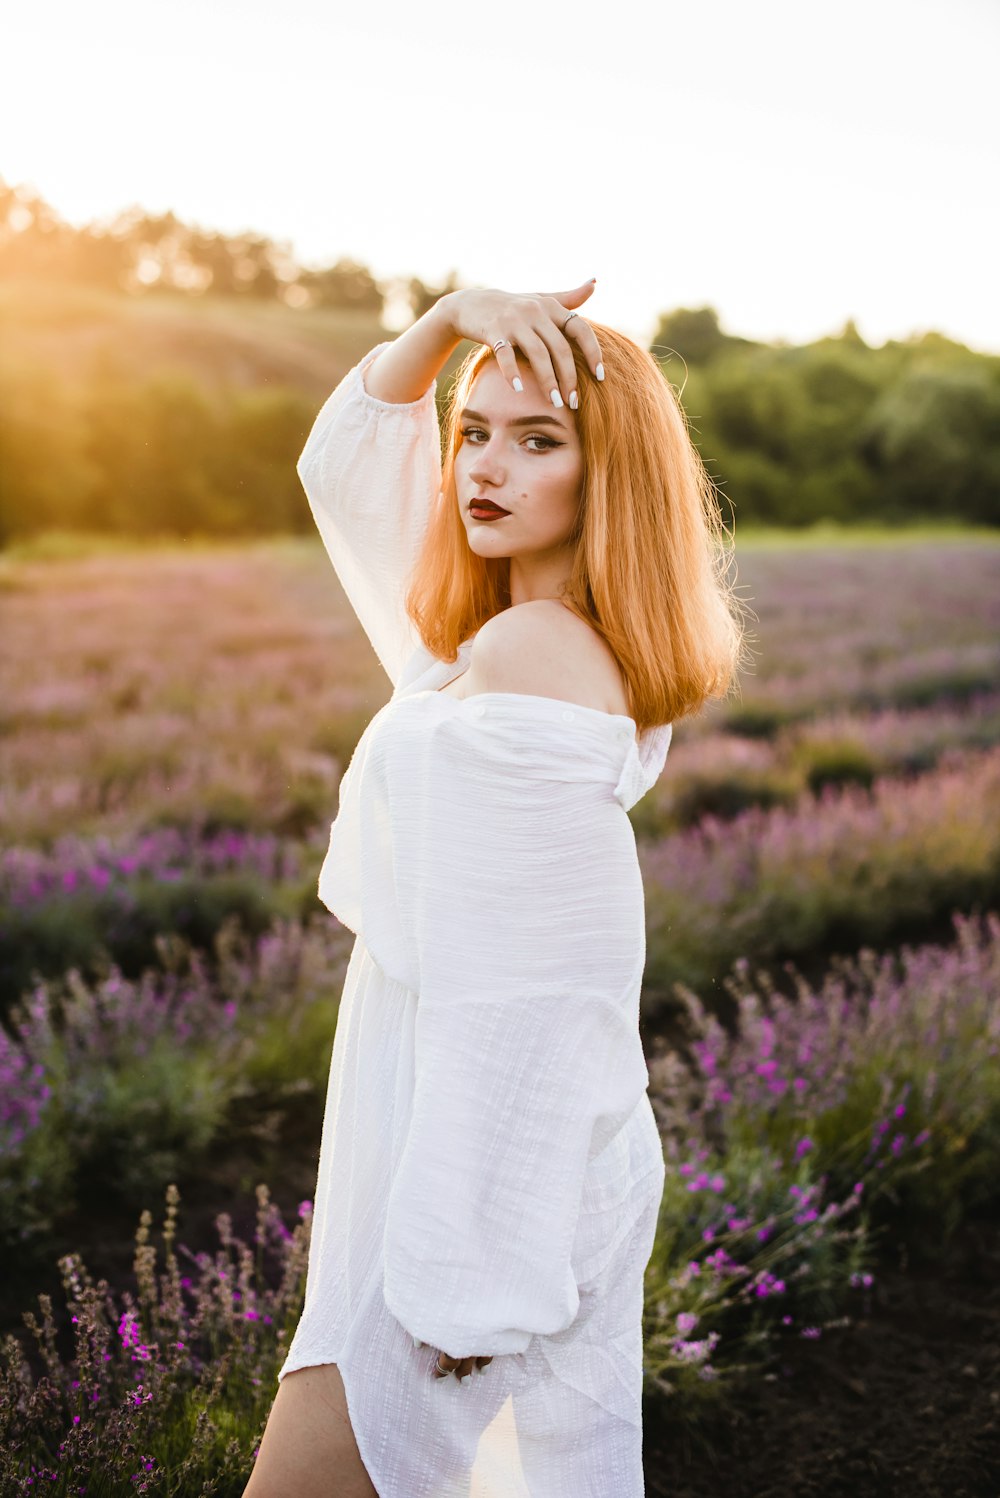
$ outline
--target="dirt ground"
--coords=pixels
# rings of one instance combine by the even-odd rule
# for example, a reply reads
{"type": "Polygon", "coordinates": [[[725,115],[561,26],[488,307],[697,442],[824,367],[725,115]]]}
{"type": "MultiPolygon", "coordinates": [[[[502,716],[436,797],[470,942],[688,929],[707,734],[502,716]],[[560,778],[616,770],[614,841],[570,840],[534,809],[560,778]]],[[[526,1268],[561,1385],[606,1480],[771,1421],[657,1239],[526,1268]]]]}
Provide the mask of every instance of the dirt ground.
{"type": "Polygon", "coordinates": [[[944,1266],[882,1270],[867,1313],[848,1327],[825,1332],[822,1340],[792,1343],[772,1382],[759,1381],[741,1393],[712,1430],[688,1432],[660,1408],[647,1405],[644,1415],[644,1458],[647,1498],[920,1498],[1000,1498],[1000,1220],[968,1225],[958,1237],[944,1266]]]}

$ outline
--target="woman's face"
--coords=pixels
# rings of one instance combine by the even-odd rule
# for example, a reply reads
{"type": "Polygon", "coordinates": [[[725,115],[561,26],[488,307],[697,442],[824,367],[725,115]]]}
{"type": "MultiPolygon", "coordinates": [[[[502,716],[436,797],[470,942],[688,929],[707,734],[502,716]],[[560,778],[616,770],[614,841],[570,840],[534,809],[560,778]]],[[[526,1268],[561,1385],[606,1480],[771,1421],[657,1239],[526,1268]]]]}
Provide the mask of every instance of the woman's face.
{"type": "Polygon", "coordinates": [[[457,496],[470,547],[481,557],[532,558],[534,562],[558,561],[564,548],[571,557],[576,542],[567,545],[577,521],[581,497],[583,462],[575,415],[568,407],[556,408],[541,391],[529,365],[517,359],[524,390],[516,393],[491,359],[476,377],[458,423],[462,438],[455,457],[455,477],[457,496]],[[474,517],[469,503],[477,498],[489,500],[509,513],[492,521],[474,517]]]}

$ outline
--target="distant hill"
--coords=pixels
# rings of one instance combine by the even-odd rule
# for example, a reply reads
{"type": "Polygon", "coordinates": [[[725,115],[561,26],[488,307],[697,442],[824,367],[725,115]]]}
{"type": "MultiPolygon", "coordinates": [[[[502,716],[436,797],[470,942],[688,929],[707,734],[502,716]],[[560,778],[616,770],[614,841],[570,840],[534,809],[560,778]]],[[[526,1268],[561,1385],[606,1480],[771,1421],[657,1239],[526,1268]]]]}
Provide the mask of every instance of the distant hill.
{"type": "Polygon", "coordinates": [[[370,312],[317,309],[299,310],[253,298],[211,297],[169,292],[133,296],[92,288],[34,282],[0,284],[0,366],[13,373],[26,367],[48,367],[70,386],[118,372],[139,380],[165,372],[185,373],[209,388],[285,388],[321,401],[355,362],[379,340],[392,336],[370,312]]]}

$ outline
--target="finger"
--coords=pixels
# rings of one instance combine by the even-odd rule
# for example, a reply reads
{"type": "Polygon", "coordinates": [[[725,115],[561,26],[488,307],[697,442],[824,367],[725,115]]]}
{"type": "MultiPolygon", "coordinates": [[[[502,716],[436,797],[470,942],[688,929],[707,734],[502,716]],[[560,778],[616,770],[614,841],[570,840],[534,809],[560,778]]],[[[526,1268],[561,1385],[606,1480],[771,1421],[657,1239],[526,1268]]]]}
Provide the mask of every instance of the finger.
{"type": "Polygon", "coordinates": [[[517,344],[531,365],[532,371],[544,395],[553,405],[558,406],[565,404],[568,397],[568,389],[565,397],[560,394],[559,385],[548,344],[538,330],[530,329],[518,335],[517,344]]]}
{"type": "Polygon", "coordinates": [[[441,1349],[436,1354],[433,1370],[434,1376],[438,1378],[448,1377],[454,1372],[458,1365],[459,1360],[452,1358],[441,1349]]]}
{"type": "MultiPolygon", "coordinates": [[[[553,308],[553,319],[558,335],[550,347],[567,405],[572,409],[578,408],[578,383],[579,377],[574,355],[575,330],[583,320],[580,315],[566,315],[559,306],[553,308]]],[[[598,349],[598,359],[591,367],[593,371],[601,356],[598,349]]]]}
{"type": "Polygon", "coordinates": [[[457,1377],[460,1382],[472,1373],[475,1363],[475,1359],[471,1357],[460,1361],[454,1371],[457,1377]]]}
{"type": "Polygon", "coordinates": [[[591,371],[596,379],[603,379],[602,354],[599,341],[591,326],[584,317],[578,315],[562,325],[564,338],[574,340],[579,347],[591,371]]]}
{"type": "Polygon", "coordinates": [[[564,319],[560,310],[558,324],[553,320],[539,324],[536,329],[537,334],[546,345],[551,363],[555,371],[563,404],[576,410],[578,378],[572,348],[566,336],[562,335],[561,326],[564,319]]]}
{"type": "MultiPolygon", "coordinates": [[[[501,372],[515,391],[519,391],[524,388],[518,370],[515,349],[509,341],[499,349],[494,349],[494,353],[501,372]]],[[[503,335],[497,334],[498,338],[503,335]]],[[[494,338],[493,343],[498,341],[494,338]]]]}
{"type": "Polygon", "coordinates": [[[592,295],[596,285],[596,278],[592,278],[572,290],[537,294],[543,298],[548,297],[558,301],[568,309],[578,307],[592,295]]]}

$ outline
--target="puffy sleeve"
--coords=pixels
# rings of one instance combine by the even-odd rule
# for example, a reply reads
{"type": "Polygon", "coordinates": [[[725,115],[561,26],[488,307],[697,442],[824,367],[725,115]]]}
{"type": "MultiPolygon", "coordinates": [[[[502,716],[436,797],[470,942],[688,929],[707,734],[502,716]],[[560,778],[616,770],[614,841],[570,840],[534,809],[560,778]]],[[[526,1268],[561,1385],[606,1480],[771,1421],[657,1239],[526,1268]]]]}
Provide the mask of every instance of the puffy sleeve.
{"type": "Polygon", "coordinates": [[[435,403],[436,381],[417,402],[392,404],[371,396],[364,383],[364,371],[389,343],[381,342],[348,372],[321,408],[296,466],[321,538],[346,595],[394,687],[420,639],[403,605],[408,580],[423,540],[431,507],[441,487],[440,437],[435,403]]]}
{"type": "Polygon", "coordinates": [[[534,1334],[555,1334],[572,1324],[581,1303],[572,1257],[589,1160],[603,1120],[627,1118],[649,1081],[638,1033],[638,992],[644,958],[641,879],[634,869],[634,839],[610,789],[566,770],[566,742],[544,752],[512,741],[498,756],[488,728],[471,729],[463,714],[450,715],[434,739],[434,766],[413,768],[428,775],[433,790],[412,831],[432,852],[415,868],[402,848],[419,985],[414,1040],[414,1097],[409,1129],[388,1200],[384,1246],[385,1304],[410,1334],[456,1357],[524,1352],[534,1334]]]}

